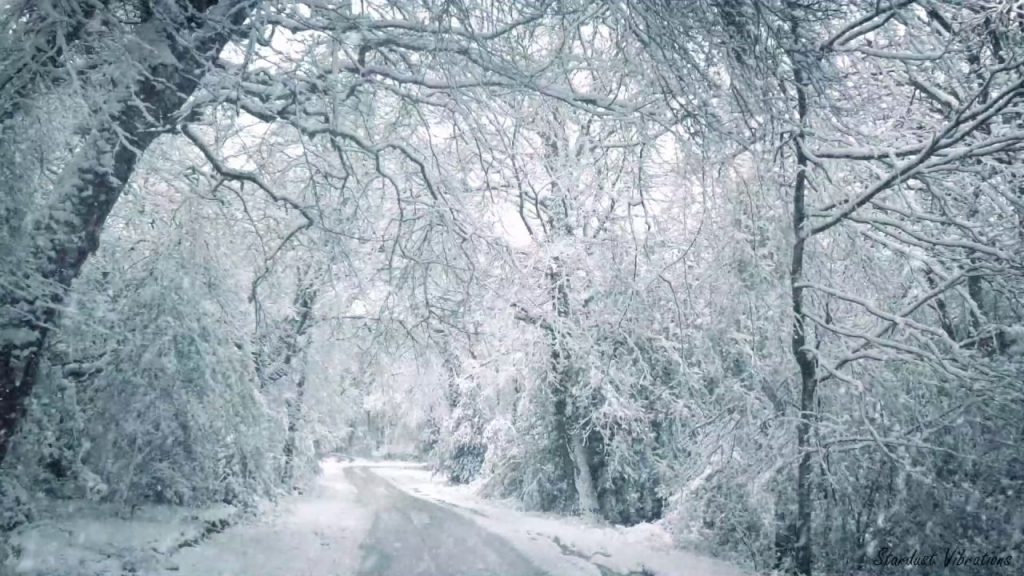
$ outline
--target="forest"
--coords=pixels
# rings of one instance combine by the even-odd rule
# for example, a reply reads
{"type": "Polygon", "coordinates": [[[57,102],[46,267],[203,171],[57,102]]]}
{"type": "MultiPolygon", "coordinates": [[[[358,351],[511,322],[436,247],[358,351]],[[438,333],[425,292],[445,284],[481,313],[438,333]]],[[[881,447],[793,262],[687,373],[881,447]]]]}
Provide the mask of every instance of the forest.
{"type": "Polygon", "coordinates": [[[427,463],[436,477],[533,510],[624,527],[656,522],[679,545],[729,562],[753,574],[897,574],[901,556],[949,548],[1010,563],[963,562],[938,574],[1014,574],[1024,563],[1024,20],[1015,0],[10,0],[0,5],[0,565],[18,559],[14,535],[46,517],[54,502],[87,502],[125,512],[151,505],[256,508],[309,489],[325,456],[410,458],[427,463]]]}

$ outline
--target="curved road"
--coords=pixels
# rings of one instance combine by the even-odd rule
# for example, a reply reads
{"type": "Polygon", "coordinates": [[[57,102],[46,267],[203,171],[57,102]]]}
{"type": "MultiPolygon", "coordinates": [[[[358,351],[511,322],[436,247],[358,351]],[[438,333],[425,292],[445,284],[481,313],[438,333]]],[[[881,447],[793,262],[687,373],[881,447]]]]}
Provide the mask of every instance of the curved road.
{"type": "Polygon", "coordinates": [[[356,487],[360,501],[374,508],[375,516],[370,531],[361,545],[363,555],[357,576],[541,576],[545,575],[508,543],[455,512],[433,503],[412,496],[400,490],[367,467],[349,467],[344,470],[347,480],[356,487]]]}

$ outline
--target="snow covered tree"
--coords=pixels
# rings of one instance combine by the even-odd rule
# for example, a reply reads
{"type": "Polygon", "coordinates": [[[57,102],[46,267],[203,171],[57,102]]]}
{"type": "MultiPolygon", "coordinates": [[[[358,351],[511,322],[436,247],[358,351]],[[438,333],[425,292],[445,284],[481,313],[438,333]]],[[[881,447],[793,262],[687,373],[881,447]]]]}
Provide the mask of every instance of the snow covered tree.
{"type": "MultiPolygon", "coordinates": [[[[182,106],[199,85],[204,72],[232,37],[238,34],[251,9],[251,1],[226,1],[212,4],[198,0],[190,4],[165,1],[144,4],[137,24],[123,24],[119,14],[78,15],[69,22],[72,29],[94,21],[99,28],[92,36],[101,38],[101,52],[81,81],[100,85],[97,91],[84,95],[87,102],[101,106],[91,114],[75,154],[59,168],[60,174],[42,209],[27,225],[5,221],[4,225],[21,231],[17,235],[3,234],[11,240],[3,262],[5,284],[0,301],[0,462],[4,457],[34,385],[40,354],[65,292],[90,254],[96,249],[103,224],[131,176],[142,154],[160,134],[174,130],[182,106]]],[[[23,90],[55,54],[63,54],[67,36],[56,32],[39,37],[42,48],[31,42],[27,55],[7,61],[14,68],[4,73],[14,89],[4,110],[16,110],[24,98],[23,90]],[[50,50],[46,42],[58,42],[50,50]]],[[[39,18],[54,18],[54,22],[38,24],[42,30],[67,26],[60,11],[39,13],[39,18]]]]}
{"type": "Polygon", "coordinates": [[[1019,545],[1024,362],[1024,181],[1018,156],[1024,147],[1024,42],[1019,11],[1012,2],[775,0],[689,3],[477,0],[322,2],[279,0],[76,2],[12,2],[0,9],[0,172],[11,190],[0,202],[0,462],[6,475],[38,478],[53,495],[184,502],[239,500],[299,485],[324,450],[379,452],[426,450],[452,482],[482,479],[485,489],[535,506],[630,524],[664,517],[682,541],[699,542],[761,570],[797,574],[862,572],[881,545],[955,541],[996,549],[1019,545]]]}

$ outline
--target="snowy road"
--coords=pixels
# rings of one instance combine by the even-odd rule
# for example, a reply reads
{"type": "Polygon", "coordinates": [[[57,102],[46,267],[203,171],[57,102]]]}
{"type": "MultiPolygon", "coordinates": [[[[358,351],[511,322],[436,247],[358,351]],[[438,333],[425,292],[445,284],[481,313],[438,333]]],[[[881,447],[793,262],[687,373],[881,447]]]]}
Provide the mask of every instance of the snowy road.
{"type": "Polygon", "coordinates": [[[653,527],[614,528],[550,515],[533,515],[479,500],[461,487],[446,487],[421,466],[397,463],[347,463],[329,459],[322,462],[322,473],[313,487],[304,494],[290,497],[254,521],[240,523],[198,544],[164,558],[158,571],[141,570],[136,573],[185,576],[545,576],[636,576],[645,565],[659,576],[743,576],[742,572],[719,561],[680,551],[657,537],[660,533],[653,527]]]}
{"type": "Polygon", "coordinates": [[[188,548],[177,554],[163,574],[222,576],[540,576],[544,575],[510,544],[445,506],[415,497],[399,489],[368,467],[331,464],[326,466],[314,489],[290,502],[261,522],[234,527],[194,548],[188,548]]]}
{"type": "Polygon", "coordinates": [[[396,487],[369,468],[351,467],[345,469],[346,478],[357,488],[360,501],[373,505],[375,516],[372,527],[362,545],[363,554],[358,576],[540,576],[544,574],[508,543],[459,514],[440,505],[412,496],[396,487]]]}

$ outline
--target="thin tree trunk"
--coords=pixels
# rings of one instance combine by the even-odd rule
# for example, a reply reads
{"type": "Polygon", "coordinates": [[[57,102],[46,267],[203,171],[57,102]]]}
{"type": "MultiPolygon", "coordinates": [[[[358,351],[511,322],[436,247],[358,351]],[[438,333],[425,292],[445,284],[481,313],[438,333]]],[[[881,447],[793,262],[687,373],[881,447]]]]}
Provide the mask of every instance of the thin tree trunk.
{"type": "Polygon", "coordinates": [[[298,445],[298,436],[304,408],[304,400],[306,373],[306,358],[308,347],[307,336],[313,324],[313,309],[317,295],[310,267],[300,271],[294,305],[296,315],[292,323],[293,327],[285,347],[285,357],[282,363],[283,368],[291,367],[293,360],[301,356],[295,381],[295,396],[286,401],[287,430],[285,444],[283,449],[284,467],[282,480],[287,487],[294,479],[295,475],[294,471],[298,445]]]}
{"type": "MultiPolygon", "coordinates": [[[[191,33],[185,29],[170,29],[165,19],[155,19],[139,26],[157,26],[155,37],[163,39],[173,59],[154,58],[135,81],[135,88],[120,98],[110,115],[98,122],[89,139],[62,174],[49,212],[21,243],[16,263],[9,262],[15,281],[0,296],[0,464],[6,456],[11,439],[23,415],[27,399],[34,388],[39,357],[70,283],[79,273],[86,259],[97,249],[103,224],[134,171],[140,156],[159,135],[172,131],[177,121],[175,115],[198,86],[204,71],[241,27],[256,0],[224,0],[209,10],[206,25],[191,33]]],[[[195,5],[205,8],[206,2],[194,0],[195,5]]]]}
{"type": "Polygon", "coordinates": [[[794,548],[795,571],[802,576],[811,576],[813,561],[812,523],[812,463],[810,445],[815,406],[816,380],[816,368],[814,356],[808,341],[803,283],[804,250],[807,239],[805,225],[807,217],[805,201],[808,161],[803,149],[803,131],[805,127],[808,107],[804,75],[799,66],[794,66],[794,75],[800,131],[794,138],[794,144],[797,166],[793,195],[793,219],[794,241],[791,265],[791,289],[793,320],[791,347],[800,375],[800,410],[797,428],[797,446],[799,454],[797,473],[797,497],[796,540],[794,548]]]}
{"type": "Polygon", "coordinates": [[[451,347],[441,351],[443,357],[442,362],[447,377],[445,395],[446,402],[450,410],[454,410],[459,407],[461,400],[461,393],[458,380],[461,372],[461,363],[451,347]]]}
{"type": "Polygon", "coordinates": [[[304,398],[305,376],[304,372],[299,375],[296,385],[295,397],[286,401],[287,423],[287,433],[285,445],[283,451],[284,461],[283,482],[287,487],[295,479],[295,463],[298,441],[298,435],[304,408],[304,398]]]}

